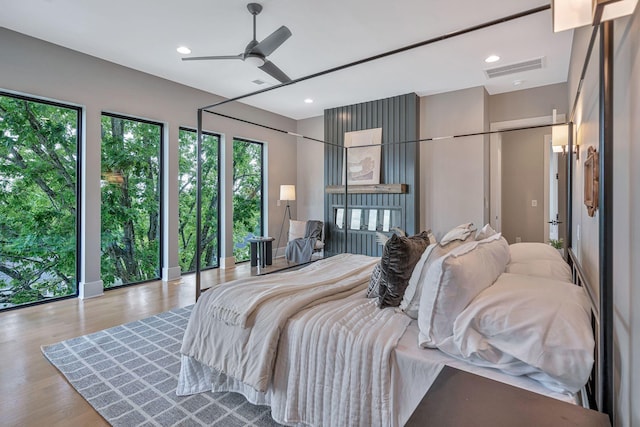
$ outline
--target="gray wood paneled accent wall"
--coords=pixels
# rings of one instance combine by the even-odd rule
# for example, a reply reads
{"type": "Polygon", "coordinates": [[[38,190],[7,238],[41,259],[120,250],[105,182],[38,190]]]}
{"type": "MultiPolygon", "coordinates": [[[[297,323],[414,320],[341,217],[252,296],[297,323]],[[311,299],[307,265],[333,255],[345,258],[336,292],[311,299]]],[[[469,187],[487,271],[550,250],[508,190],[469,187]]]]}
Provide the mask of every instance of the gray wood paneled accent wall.
{"type": "MultiPolygon", "coordinates": [[[[352,208],[363,210],[363,229],[367,221],[369,209],[378,210],[378,223],[382,221],[381,215],[386,210],[390,210],[392,219],[390,226],[397,226],[407,231],[408,234],[415,234],[419,225],[418,209],[419,205],[419,128],[420,106],[419,97],[414,93],[395,97],[325,110],[324,115],[324,132],[326,141],[343,146],[345,132],[356,131],[382,127],[382,135],[381,184],[407,184],[409,190],[403,194],[348,194],[348,211],[345,215],[345,226],[348,230],[346,251],[353,253],[381,256],[382,248],[376,241],[375,232],[366,230],[349,230],[348,226],[352,208]]],[[[345,231],[336,226],[336,209],[345,207],[345,194],[329,194],[325,192],[325,253],[329,255],[345,252],[345,231]]],[[[325,144],[325,186],[342,185],[344,148],[325,144]]]]}

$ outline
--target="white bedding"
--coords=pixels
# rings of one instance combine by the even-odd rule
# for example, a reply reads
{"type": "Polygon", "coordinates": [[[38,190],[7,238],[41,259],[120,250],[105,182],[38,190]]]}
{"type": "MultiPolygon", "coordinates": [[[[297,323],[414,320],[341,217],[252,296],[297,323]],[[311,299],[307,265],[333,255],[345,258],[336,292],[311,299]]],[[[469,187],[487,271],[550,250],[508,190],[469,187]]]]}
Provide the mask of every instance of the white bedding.
{"type": "Polygon", "coordinates": [[[368,280],[378,258],[346,254],[312,264],[299,271],[233,282],[208,291],[195,306],[184,340],[182,362],[177,394],[183,395],[209,391],[230,391],[242,393],[253,403],[271,406],[273,419],[284,424],[326,426],[360,425],[365,426],[401,426],[406,422],[445,364],[555,398],[575,402],[573,395],[553,392],[532,378],[511,376],[491,368],[475,366],[437,350],[418,348],[419,325],[398,309],[378,309],[374,301],[365,297],[368,280]]]}
{"type": "MultiPolygon", "coordinates": [[[[344,254],[314,263],[298,271],[225,283],[204,293],[193,309],[183,340],[181,353],[247,384],[259,391],[265,391],[270,383],[280,333],[288,319],[303,309],[329,301],[339,299],[359,291],[368,283],[370,275],[377,258],[362,255],[344,254]]],[[[178,394],[189,394],[201,391],[193,388],[197,385],[180,382],[178,394]]]]}
{"type": "MultiPolygon", "coordinates": [[[[365,298],[366,281],[354,288],[357,292],[326,304],[307,305],[289,317],[278,340],[277,357],[272,376],[267,388],[260,390],[248,383],[197,361],[195,357],[183,355],[177,394],[182,395],[205,391],[233,391],[242,393],[253,403],[271,405],[273,419],[281,423],[323,426],[337,426],[352,425],[369,426],[394,425],[395,412],[390,397],[392,386],[391,353],[412,319],[393,309],[378,309],[375,300],[365,298]]],[[[217,337],[216,347],[221,340],[228,346],[228,336],[217,337]]],[[[231,327],[223,323],[223,329],[231,327]]],[[[197,315],[191,319],[202,319],[197,315]]]]}

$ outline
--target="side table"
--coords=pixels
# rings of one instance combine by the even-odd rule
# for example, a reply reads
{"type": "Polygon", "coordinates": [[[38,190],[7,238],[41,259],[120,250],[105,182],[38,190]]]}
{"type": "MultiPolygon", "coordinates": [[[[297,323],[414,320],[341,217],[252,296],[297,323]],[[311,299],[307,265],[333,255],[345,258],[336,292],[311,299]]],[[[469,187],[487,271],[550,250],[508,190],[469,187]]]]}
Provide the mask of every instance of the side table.
{"type": "Polygon", "coordinates": [[[260,267],[264,268],[267,265],[272,265],[272,242],[276,239],[267,235],[263,237],[255,237],[248,240],[250,243],[250,264],[253,268],[258,265],[258,259],[260,263],[260,267]]]}
{"type": "Polygon", "coordinates": [[[473,426],[483,427],[508,426],[528,427],[553,426],[610,427],[609,417],[602,413],[575,405],[450,367],[445,366],[404,427],[415,427],[429,425],[444,427],[473,426]]]}

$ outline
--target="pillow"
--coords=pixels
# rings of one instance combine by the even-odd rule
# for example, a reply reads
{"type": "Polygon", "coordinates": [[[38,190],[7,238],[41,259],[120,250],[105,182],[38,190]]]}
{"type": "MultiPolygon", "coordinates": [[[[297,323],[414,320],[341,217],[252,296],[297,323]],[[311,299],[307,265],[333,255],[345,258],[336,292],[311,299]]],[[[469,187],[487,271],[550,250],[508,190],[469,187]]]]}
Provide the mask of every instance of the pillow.
{"type": "Polygon", "coordinates": [[[409,237],[400,236],[393,234],[389,240],[385,243],[381,260],[381,266],[383,278],[379,288],[378,306],[381,308],[390,307],[397,307],[401,302],[409,280],[415,265],[418,261],[425,250],[429,242],[429,233],[425,231],[417,235],[409,237]]]}
{"type": "Polygon", "coordinates": [[[563,260],[534,259],[524,262],[512,262],[508,264],[505,271],[511,273],[542,277],[568,282],[572,283],[572,274],[571,269],[567,263],[563,260]]]}
{"type": "Polygon", "coordinates": [[[439,343],[453,334],[453,324],[456,318],[473,299],[483,290],[492,285],[499,275],[503,273],[509,259],[509,246],[499,233],[484,240],[467,243],[454,249],[431,265],[425,275],[419,307],[418,317],[419,335],[419,345],[423,347],[437,347],[439,343]]]}
{"type": "Polygon", "coordinates": [[[305,238],[306,225],[307,221],[289,220],[289,241],[299,238],[305,238]]]}
{"type": "Polygon", "coordinates": [[[379,289],[381,281],[383,280],[381,263],[377,263],[374,267],[371,276],[369,284],[366,295],[367,298],[377,298],[379,295],[379,289]]]}
{"type": "Polygon", "coordinates": [[[558,251],[550,245],[542,243],[528,242],[524,243],[519,243],[511,244],[510,246],[511,262],[524,262],[536,259],[558,260],[562,260],[562,257],[558,251]]]}
{"type": "Polygon", "coordinates": [[[441,246],[446,246],[451,242],[456,240],[460,240],[464,241],[471,236],[472,232],[476,230],[476,227],[471,223],[466,223],[453,228],[444,235],[441,240],[440,243],[441,246]]]}
{"type": "Polygon", "coordinates": [[[482,240],[491,236],[497,233],[489,224],[486,224],[482,229],[478,230],[475,236],[475,240],[482,240]]]}
{"type": "Polygon", "coordinates": [[[538,277],[504,273],[498,279],[494,285],[481,292],[455,320],[453,340],[460,356],[474,363],[492,366],[512,374],[536,376],[542,371],[556,384],[551,384],[552,388],[576,392],[585,384],[590,374],[593,362],[594,340],[591,325],[590,304],[583,288],[572,284],[538,277]]]}
{"type": "Polygon", "coordinates": [[[416,264],[411,276],[400,305],[400,309],[405,312],[408,316],[414,319],[418,319],[418,312],[422,290],[422,283],[424,282],[426,273],[429,267],[438,259],[466,242],[462,240],[453,240],[445,246],[441,246],[433,241],[425,251],[420,259],[416,264]]]}

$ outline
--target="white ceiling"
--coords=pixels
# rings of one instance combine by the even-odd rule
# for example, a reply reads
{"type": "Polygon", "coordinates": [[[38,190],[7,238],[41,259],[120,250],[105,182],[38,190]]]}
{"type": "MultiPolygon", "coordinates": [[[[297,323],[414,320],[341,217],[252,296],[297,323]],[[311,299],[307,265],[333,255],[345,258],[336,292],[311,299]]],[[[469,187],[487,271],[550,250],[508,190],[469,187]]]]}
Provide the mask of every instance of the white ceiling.
{"type": "MultiPolygon", "coordinates": [[[[234,97],[265,88],[251,82],[257,78],[274,86],[275,80],[250,64],[234,60],[182,62],[175,48],[184,44],[192,49],[192,56],[240,54],[252,37],[252,18],[245,5],[250,1],[230,0],[0,0],[0,25],[13,30],[138,70],[226,97],[234,97]]],[[[551,12],[547,11],[292,85],[247,98],[243,102],[296,119],[322,115],[324,109],[414,92],[421,96],[483,85],[493,94],[567,81],[572,31],[553,34],[551,12]],[[544,68],[488,80],[483,69],[544,57],[544,68]],[[502,60],[490,65],[483,61],[489,54],[498,54],[502,60]],[[314,104],[304,104],[305,97],[314,99],[314,104]],[[522,85],[514,86],[514,80],[522,80],[522,85]]],[[[268,58],[294,79],[492,20],[547,4],[542,0],[257,0],[264,8],[257,20],[257,39],[261,40],[283,24],[294,34],[268,58]]]]}

